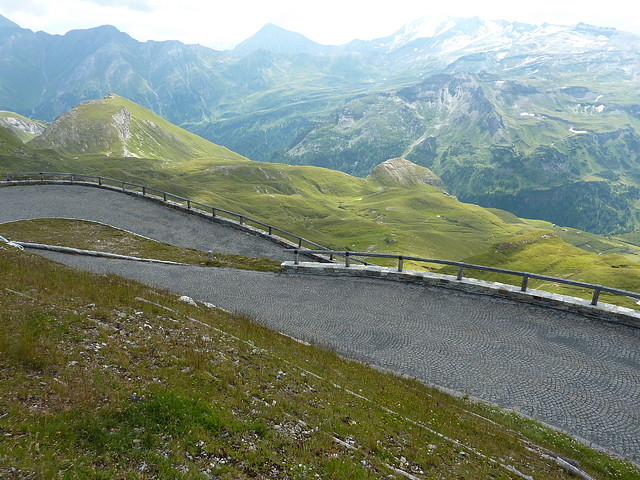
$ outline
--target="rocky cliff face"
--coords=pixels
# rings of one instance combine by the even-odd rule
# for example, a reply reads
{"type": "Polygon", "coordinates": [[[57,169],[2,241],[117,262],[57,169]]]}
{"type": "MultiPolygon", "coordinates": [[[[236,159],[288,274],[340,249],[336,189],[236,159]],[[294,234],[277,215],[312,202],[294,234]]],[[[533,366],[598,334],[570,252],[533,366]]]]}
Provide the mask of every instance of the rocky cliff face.
{"type": "Polygon", "coordinates": [[[0,112],[0,127],[2,127],[23,142],[26,142],[42,134],[45,129],[45,123],[34,121],[11,112],[0,112]]]}

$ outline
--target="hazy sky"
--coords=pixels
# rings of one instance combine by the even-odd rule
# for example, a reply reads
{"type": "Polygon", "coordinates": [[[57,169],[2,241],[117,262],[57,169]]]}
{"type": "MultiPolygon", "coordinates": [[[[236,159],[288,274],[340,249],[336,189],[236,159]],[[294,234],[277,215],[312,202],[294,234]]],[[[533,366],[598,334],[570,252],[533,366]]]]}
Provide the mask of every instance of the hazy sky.
{"type": "Polygon", "coordinates": [[[522,2],[515,0],[459,0],[439,1],[430,0],[314,0],[104,0],[0,0],[0,13],[21,26],[36,31],[41,30],[54,34],[63,34],[73,29],[81,29],[110,24],[140,40],[179,40],[186,43],[197,43],[216,48],[229,48],[252,35],[268,22],[300,33],[317,42],[325,44],[342,44],[356,38],[368,40],[392,34],[405,24],[424,17],[437,21],[447,17],[480,17],[492,20],[502,19],[537,24],[545,22],[569,25],[583,22],[601,26],[610,26],[640,34],[640,3],[635,0],[610,0],[604,1],[584,0],[537,0],[522,2]]]}

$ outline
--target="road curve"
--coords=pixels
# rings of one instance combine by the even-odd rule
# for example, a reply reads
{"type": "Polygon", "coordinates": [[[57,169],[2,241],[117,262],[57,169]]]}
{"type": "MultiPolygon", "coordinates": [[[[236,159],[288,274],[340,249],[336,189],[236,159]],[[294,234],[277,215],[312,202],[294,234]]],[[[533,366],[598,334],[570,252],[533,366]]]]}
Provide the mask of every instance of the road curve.
{"type": "Polygon", "coordinates": [[[101,222],[157,240],[185,247],[251,256],[263,256],[280,260],[291,260],[294,256],[285,252],[282,246],[259,236],[247,233],[201,217],[142,198],[129,195],[116,191],[72,184],[64,185],[39,185],[6,187],[0,188],[0,223],[35,218],[47,218],[52,217],[81,219],[101,222]]]}
{"type": "MultiPolygon", "coordinates": [[[[264,324],[295,337],[332,347],[341,353],[443,387],[470,394],[505,407],[514,408],[627,458],[640,460],[640,331],[540,307],[449,290],[362,278],[337,277],[333,278],[194,267],[149,264],[48,253],[49,257],[75,267],[101,272],[110,272],[216,304],[221,307],[249,315],[264,324]]],[[[221,246],[229,247],[238,235],[245,253],[255,248],[269,250],[270,246],[251,246],[256,238],[135,197],[88,187],[42,186],[0,188],[0,223],[23,218],[52,217],[81,218],[105,222],[164,241],[209,250],[214,238],[226,238],[221,246]],[[209,228],[229,230],[210,234],[205,231],[209,228]]]]}

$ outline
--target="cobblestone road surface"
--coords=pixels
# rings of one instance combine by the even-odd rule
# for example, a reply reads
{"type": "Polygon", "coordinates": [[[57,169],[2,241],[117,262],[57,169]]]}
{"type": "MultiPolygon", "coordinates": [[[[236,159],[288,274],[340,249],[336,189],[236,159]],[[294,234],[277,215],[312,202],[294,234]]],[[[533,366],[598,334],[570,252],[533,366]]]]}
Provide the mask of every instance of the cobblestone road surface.
{"type": "MultiPolygon", "coordinates": [[[[640,331],[595,321],[579,316],[510,301],[452,291],[359,278],[334,278],[149,264],[49,253],[49,257],[73,266],[101,272],[111,272],[210,302],[227,309],[247,314],[264,324],[295,337],[332,347],[342,354],[414,377],[426,382],[472,395],[520,411],[629,458],[640,458],[640,331]]],[[[155,205],[123,195],[91,189],[90,202],[107,205],[113,199],[124,198],[125,207],[94,209],[74,196],[85,192],[65,187],[44,187],[48,202],[56,202],[64,215],[50,205],[39,213],[40,196],[26,195],[18,187],[0,188],[0,223],[15,218],[46,216],[79,216],[117,225],[116,219],[133,213],[134,218],[158,225],[168,214],[160,207],[158,220],[152,221],[150,211],[155,205]],[[80,210],[76,215],[72,205],[77,205],[80,210]],[[11,206],[6,200],[19,200],[11,206]]],[[[156,239],[189,245],[189,238],[179,241],[183,231],[171,218],[154,231],[156,239]]],[[[123,217],[119,224],[130,230],[134,229],[123,217]]]]}

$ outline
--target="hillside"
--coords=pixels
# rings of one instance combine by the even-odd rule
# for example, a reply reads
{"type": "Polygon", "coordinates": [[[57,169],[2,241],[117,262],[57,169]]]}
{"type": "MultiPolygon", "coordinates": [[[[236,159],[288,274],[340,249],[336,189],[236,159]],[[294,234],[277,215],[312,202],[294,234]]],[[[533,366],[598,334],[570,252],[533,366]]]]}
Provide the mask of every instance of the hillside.
{"type": "MultiPolygon", "coordinates": [[[[147,184],[255,217],[319,242],[340,249],[390,251],[460,259],[488,248],[494,241],[534,229],[525,223],[507,223],[495,214],[475,205],[463,204],[441,190],[441,183],[428,170],[406,161],[400,161],[405,168],[389,182],[389,175],[378,174],[365,179],[322,168],[254,162],[195,136],[164,121],[145,109],[121,97],[111,95],[101,100],[86,102],[59,117],[43,134],[25,145],[27,153],[21,157],[8,156],[0,165],[4,170],[38,171],[45,167],[53,171],[68,171],[99,174],[147,184]],[[125,129],[130,135],[120,135],[125,129]],[[454,234],[456,242],[449,240],[454,234]]],[[[387,165],[395,164],[397,160],[381,165],[379,172],[387,165]]]]}
{"type": "Polygon", "coordinates": [[[494,476],[519,479],[523,474],[552,479],[572,478],[554,459],[569,458],[597,480],[613,475],[629,479],[640,478],[637,468],[592,450],[574,440],[517,415],[446,394],[409,379],[392,376],[278,334],[248,320],[202,303],[180,301],[176,295],[116,277],[80,272],[37,256],[0,245],[0,368],[3,373],[3,394],[0,398],[0,477],[5,478],[158,478],[283,479],[306,478],[317,473],[332,478],[425,478],[431,476],[473,479],[494,476]]]}
{"type": "Polygon", "coordinates": [[[498,75],[457,73],[430,76],[419,84],[390,93],[369,95],[350,101],[318,125],[284,153],[282,157],[286,163],[318,165],[364,176],[382,160],[399,155],[429,168],[444,180],[450,191],[462,200],[508,210],[520,216],[542,219],[598,233],[629,231],[638,227],[639,171],[640,120],[622,98],[617,97],[612,85],[600,85],[598,90],[559,88],[539,77],[523,81],[503,81],[498,75]]]}
{"type": "Polygon", "coordinates": [[[316,167],[254,162],[207,142],[161,120],[129,101],[116,96],[109,97],[80,105],[73,115],[62,115],[43,136],[51,146],[74,155],[62,155],[50,149],[37,149],[38,140],[24,145],[10,133],[6,132],[5,155],[0,155],[0,171],[64,171],[98,174],[153,186],[259,219],[338,250],[371,251],[460,260],[489,252],[497,242],[510,242],[512,237],[545,229],[582,250],[543,249],[535,255],[547,255],[548,266],[503,262],[503,267],[531,271],[539,267],[549,274],[565,274],[553,266],[562,258],[580,255],[584,280],[632,289],[621,270],[603,270],[587,268],[586,264],[599,265],[603,262],[602,254],[623,254],[631,266],[640,260],[640,248],[623,239],[606,238],[537,221],[524,220],[506,211],[465,204],[443,191],[443,182],[428,169],[399,157],[381,163],[368,178],[353,177],[341,172],[316,167]],[[178,158],[160,159],[101,155],[98,151],[79,152],[65,130],[93,132],[87,145],[97,149],[116,138],[115,147],[122,145],[120,138],[108,135],[120,127],[116,114],[124,108],[129,112],[131,125],[143,125],[150,120],[171,134],[172,143],[167,148],[145,136],[130,144],[143,152],[172,152],[172,145],[197,146],[178,158]]]}
{"type": "Polygon", "coordinates": [[[210,155],[215,156],[227,156],[240,159],[240,156],[222,147],[213,144],[168,122],[147,109],[119,96],[112,94],[101,100],[88,101],[59,116],[43,133],[29,142],[29,146],[39,149],[51,149],[68,156],[98,155],[154,159],[169,162],[210,155]]]}
{"type": "Polygon", "coordinates": [[[0,126],[9,131],[22,141],[26,142],[42,134],[47,126],[45,122],[34,121],[23,116],[12,112],[0,111],[0,126]]]}

